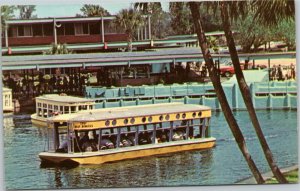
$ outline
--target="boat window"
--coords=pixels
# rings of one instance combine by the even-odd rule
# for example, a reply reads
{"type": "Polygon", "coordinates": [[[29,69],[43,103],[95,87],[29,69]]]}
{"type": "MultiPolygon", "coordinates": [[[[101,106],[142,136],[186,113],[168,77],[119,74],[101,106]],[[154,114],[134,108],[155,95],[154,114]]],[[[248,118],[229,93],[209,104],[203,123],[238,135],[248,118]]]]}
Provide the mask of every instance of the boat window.
{"type": "Polygon", "coordinates": [[[76,106],[71,106],[71,113],[75,113],[76,111],[76,106]]]}
{"type": "Polygon", "coordinates": [[[47,108],[47,104],[44,103],[43,106],[45,108],[47,108]]]}
{"type": "Polygon", "coordinates": [[[58,106],[56,104],[54,107],[54,110],[58,111],[56,110],[58,110],[58,106]]]}
{"type": "Polygon", "coordinates": [[[64,109],[65,113],[69,113],[69,106],[64,106],[64,109]]]}

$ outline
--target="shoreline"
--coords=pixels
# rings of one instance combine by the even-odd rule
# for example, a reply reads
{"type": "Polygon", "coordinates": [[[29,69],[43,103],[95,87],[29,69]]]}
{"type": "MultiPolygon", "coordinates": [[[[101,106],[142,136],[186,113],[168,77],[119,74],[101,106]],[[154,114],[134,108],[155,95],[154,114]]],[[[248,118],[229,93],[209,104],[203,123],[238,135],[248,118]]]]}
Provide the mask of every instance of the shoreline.
{"type": "MultiPolygon", "coordinates": [[[[248,185],[246,184],[257,184],[254,177],[252,177],[254,176],[250,177],[240,180],[234,183],[237,184],[244,185],[244,184],[248,185]]],[[[294,165],[292,166],[280,169],[282,173],[286,173],[290,171],[292,171],[298,169],[298,165],[294,165]]],[[[263,173],[262,175],[264,179],[265,180],[273,178],[274,176],[272,172],[273,171],[268,171],[270,172],[263,173]]]]}

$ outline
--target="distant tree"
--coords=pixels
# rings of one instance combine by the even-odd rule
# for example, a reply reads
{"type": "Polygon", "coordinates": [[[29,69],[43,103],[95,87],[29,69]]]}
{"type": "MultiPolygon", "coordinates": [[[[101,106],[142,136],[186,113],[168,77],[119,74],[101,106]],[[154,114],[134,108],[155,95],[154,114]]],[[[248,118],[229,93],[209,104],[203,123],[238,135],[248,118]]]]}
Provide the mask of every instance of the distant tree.
{"type": "Polygon", "coordinates": [[[138,28],[144,24],[144,20],[140,12],[133,9],[122,9],[116,16],[115,23],[116,27],[120,28],[123,31],[127,34],[128,47],[128,51],[132,51],[132,44],[133,36],[135,32],[138,28]]]}
{"type": "Polygon", "coordinates": [[[194,29],[193,20],[191,13],[186,4],[187,3],[181,2],[170,2],[170,7],[171,23],[171,27],[174,33],[175,34],[179,35],[188,34],[193,34],[195,30],[194,29]]]}
{"type": "Polygon", "coordinates": [[[170,14],[169,14],[162,10],[161,3],[157,2],[152,3],[146,2],[148,3],[135,3],[134,5],[135,9],[139,11],[143,14],[146,15],[150,15],[151,19],[150,24],[151,22],[151,29],[152,39],[159,39],[163,38],[169,34],[170,22],[170,14]]]}
{"type": "Polygon", "coordinates": [[[48,50],[42,53],[45,55],[49,55],[64,54],[72,54],[72,51],[68,49],[66,44],[52,44],[51,48],[48,50]]]}
{"type": "Polygon", "coordinates": [[[110,16],[110,13],[105,9],[99,5],[85,4],[84,4],[82,8],[79,10],[84,13],[83,14],[83,15],[88,17],[101,16],[99,17],[104,16],[110,16]]]}
{"type": "Polygon", "coordinates": [[[273,33],[275,34],[273,35],[277,37],[277,40],[281,40],[285,42],[287,45],[289,50],[295,50],[296,48],[296,41],[295,20],[291,19],[285,19],[278,23],[278,24],[274,32],[273,33]]]}
{"type": "Polygon", "coordinates": [[[5,28],[9,27],[4,23],[8,20],[14,17],[14,14],[13,13],[16,7],[14,6],[1,6],[1,28],[3,32],[5,29],[5,28]]]}
{"type": "Polygon", "coordinates": [[[239,32],[237,36],[237,41],[239,45],[241,45],[243,52],[251,52],[252,50],[252,46],[254,51],[257,51],[259,47],[260,46],[266,43],[272,39],[274,35],[273,35],[270,27],[267,27],[259,23],[254,20],[254,13],[249,13],[244,17],[246,18],[240,17],[239,18],[235,23],[234,29],[235,27],[238,32],[239,32]]]}
{"type": "Polygon", "coordinates": [[[19,9],[19,17],[20,19],[24,19],[37,18],[37,15],[33,15],[33,12],[37,10],[35,8],[36,6],[34,5],[19,5],[18,4],[17,9],[19,9]]]}

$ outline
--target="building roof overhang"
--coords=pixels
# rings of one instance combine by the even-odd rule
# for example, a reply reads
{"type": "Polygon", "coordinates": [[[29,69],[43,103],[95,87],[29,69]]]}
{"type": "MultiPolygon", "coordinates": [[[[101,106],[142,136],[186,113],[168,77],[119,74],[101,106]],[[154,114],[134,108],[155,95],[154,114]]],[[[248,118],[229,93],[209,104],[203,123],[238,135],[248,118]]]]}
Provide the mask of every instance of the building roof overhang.
{"type": "Polygon", "coordinates": [[[101,21],[103,18],[104,22],[106,20],[111,20],[115,19],[115,16],[107,16],[103,17],[54,17],[50,18],[34,19],[21,19],[9,20],[5,22],[8,24],[29,24],[46,23],[53,23],[54,19],[57,22],[76,22],[93,21],[101,21]]]}

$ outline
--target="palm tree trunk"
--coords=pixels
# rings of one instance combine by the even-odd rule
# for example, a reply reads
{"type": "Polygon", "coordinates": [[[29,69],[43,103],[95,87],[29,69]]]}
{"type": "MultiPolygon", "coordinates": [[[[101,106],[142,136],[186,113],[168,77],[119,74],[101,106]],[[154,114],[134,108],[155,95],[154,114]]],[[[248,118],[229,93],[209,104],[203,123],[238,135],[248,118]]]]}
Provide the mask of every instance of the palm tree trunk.
{"type": "Polygon", "coordinates": [[[253,105],[250,93],[249,88],[245,80],[243,73],[241,69],[238,55],[236,49],[235,44],[232,33],[230,28],[230,24],[229,19],[228,10],[226,2],[221,2],[221,6],[220,7],[223,26],[230,54],[235,71],[238,84],[243,98],[251,120],[261,145],[267,161],[274,175],[278,181],[278,182],[283,183],[287,183],[287,181],[280,171],[273,158],[272,153],[268,145],[261,128],[253,105]]]}
{"type": "Polygon", "coordinates": [[[133,47],[132,46],[132,34],[128,34],[127,43],[128,41],[128,52],[132,52],[133,47]]]}
{"type": "Polygon", "coordinates": [[[230,107],[228,103],[224,92],[218,75],[217,68],[215,67],[207,45],[207,41],[203,30],[202,25],[200,18],[199,5],[197,2],[189,2],[190,9],[193,17],[194,24],[197,34],[202,53],[208,68],[210,78],[213,84],[215,90],[222,109],[226,120],[237,143],[239,148],[243,155],[249,167],[257,182],[260,184],[265,183],[262,176],[251,157],[251,156],[246,146],[245,140],[241,131],[234,117],[230,107]]]}

